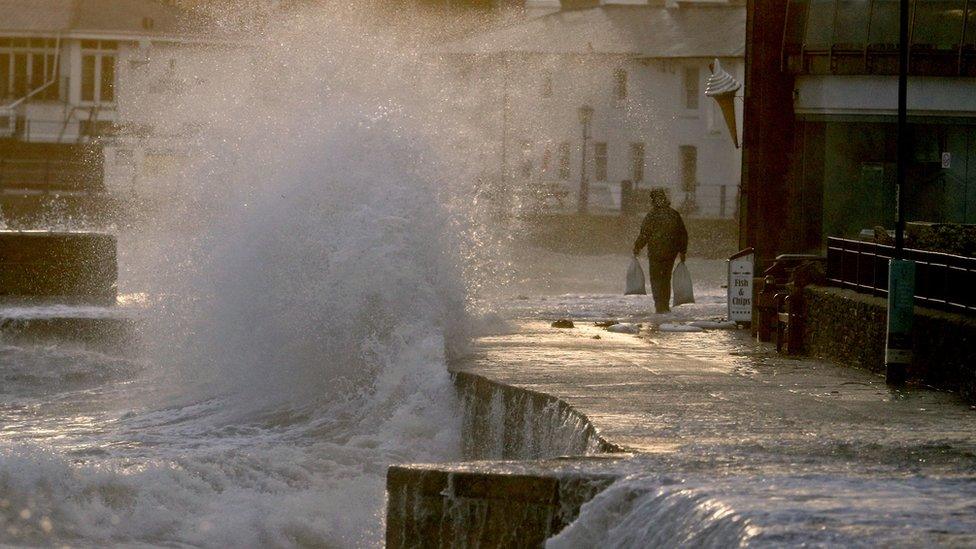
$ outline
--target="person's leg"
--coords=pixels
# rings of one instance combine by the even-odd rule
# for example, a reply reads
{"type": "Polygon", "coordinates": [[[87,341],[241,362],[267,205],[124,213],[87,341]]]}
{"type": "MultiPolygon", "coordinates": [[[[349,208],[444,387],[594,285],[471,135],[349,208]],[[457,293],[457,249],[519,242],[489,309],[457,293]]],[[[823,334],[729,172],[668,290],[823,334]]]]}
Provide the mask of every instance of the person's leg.
{"type": "Polygon", "coordinates": [[[668,261],[661,263],[661,279],[664,310],[663,312],[669,312],[670,310],[672,276],[674,263],[674,257],[668,261]]]}
{"type": "Polygon", "coordinates": [[[670,288],[670,271],[667,267],[666,263],[662,261],[649,260],[649,276],[652,293],[655,305],[655,311],[659,313],[669,312],[670,288]]]}

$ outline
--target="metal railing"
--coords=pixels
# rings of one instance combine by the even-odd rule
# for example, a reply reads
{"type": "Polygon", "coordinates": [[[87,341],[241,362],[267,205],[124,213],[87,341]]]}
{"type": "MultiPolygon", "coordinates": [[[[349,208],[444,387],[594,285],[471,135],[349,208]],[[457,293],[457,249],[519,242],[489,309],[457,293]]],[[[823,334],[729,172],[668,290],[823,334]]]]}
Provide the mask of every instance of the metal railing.
{"type": "Polygon", "coordinates": [[[22,160],[0,159],[0,189],[7,190],[11,189],[50,192],[68,191],[79,192],[89,192],[103,190],[103,179],[100,171],[87,162],[56,160],[22,160]]]}
{"type": "MultiPolygon", "coordinates": [[[[943,253],[911,249],[905,249],[904,258],[916,263],[915,301],[917,305],[932,308],[969,314],[976,314],[976,258],[966,257],[943,253]]],[[[827,255],[827,280],[832,285],[878,296],[886,296],[888,288],[888,265],[895,252],[894,246],[836,238],[828,238],[827,255]]]]}
{"type": "Polygon", "coordinates": [[[0,137],[11,137],[21,141],[30,142],[71,143],[88,143],[100,139],[112,138],[118,133],[114,122],[110,120],[97,120],[79,119],[68,117],[62,120],[54,120],[31,118],[20,116],[10,116],[6,111],[0,110],[0,137]]]}
{"type": "MultiPolygon", "coordinates": [[[[792,0],[787,4],[781,67],[797,73],[830,74],[897,74],[898,36],[898,2],[891,0],[868,0],[857,2],[838,0],[822,0],[816,3],[805,0],[792,0]]],[[[976,31],[972,26],[976,16],[976,0],[909,0],[909,33],[910,68],[911,74],[947,76],[973,76],[976,71],[976,31]]]]}

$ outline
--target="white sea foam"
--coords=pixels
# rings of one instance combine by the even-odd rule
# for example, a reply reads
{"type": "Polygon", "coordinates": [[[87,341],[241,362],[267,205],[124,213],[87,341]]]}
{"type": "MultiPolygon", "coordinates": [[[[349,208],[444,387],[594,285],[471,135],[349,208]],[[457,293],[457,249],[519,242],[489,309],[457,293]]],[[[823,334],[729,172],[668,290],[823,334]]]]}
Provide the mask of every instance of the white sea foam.
{"type": "Polygon", "coordinates": [[[674,547],[683,546],[723,548],[742,546],[758,531],[726,504],[703,493],[699,490],[678,484],[657,486],[639,478],[628,478],[619,481],[584,505],[579,518],[559,534],[548,541],[546,547],[552,549],[583,547],[627,548],[634,547],[674,547]]]}

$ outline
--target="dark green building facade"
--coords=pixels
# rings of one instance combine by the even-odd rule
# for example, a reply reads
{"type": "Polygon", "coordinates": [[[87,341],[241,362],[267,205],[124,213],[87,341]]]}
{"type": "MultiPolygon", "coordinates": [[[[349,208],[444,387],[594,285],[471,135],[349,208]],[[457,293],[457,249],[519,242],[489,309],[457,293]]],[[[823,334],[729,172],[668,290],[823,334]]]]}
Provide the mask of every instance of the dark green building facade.
{"type": "MultiPolygon", "coordinates": [[[[755,246],[766,260],[780,253],[822,251],[828,236],[856,237],[863,229],[893,228],[896,215],[895,193],[898,0],[757,0],[749,3],[743,185],[743,245],[755,246]]],[[[976,0],[931,1],[911,0],[911,20],[909,104],[911,154],[905,200],[907,220],[946,223],[976,223],[976,0]]]]}

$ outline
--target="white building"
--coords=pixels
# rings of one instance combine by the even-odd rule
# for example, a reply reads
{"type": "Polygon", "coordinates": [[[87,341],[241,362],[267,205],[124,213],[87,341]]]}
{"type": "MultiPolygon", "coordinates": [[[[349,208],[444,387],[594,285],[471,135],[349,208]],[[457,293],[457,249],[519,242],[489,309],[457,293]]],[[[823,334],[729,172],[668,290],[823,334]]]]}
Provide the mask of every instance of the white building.
{"type": "MultiPolygon", "coordinates": [[[[740,156],[716,103],[703,95],[710,65],[717,57],[726,70],[742,82],[746,8],[739,2],[564,2],[561,9],[446,45],[443,51],[458,66],[465,88],[462,92],[485,103],[487,134],[497,136],[481,157],[488,179],[515,181],[514,188],[543,198],[551,210],[577,210],[583,177],[583,129],[579,112],[584,105],[593,108],[585,149],[588,210],[592,211],[620,210],[622,182],[629,181],[638,189],[667,188],[675,205],[698,217],[733,217],[740,176],[740,156]]],[[[737,102],[738,118],[741,124],[741,102],[737,102]]]]}
{"type": "Polygon", "coordinates": [[[134,181],[144,167],[160,163],[144,156],[152,153],[152,147],[125,145],[134,141],[146,142],[158,133],[139,119],[133,108],[137,102],[155,94],[181,93],[188,84],[185,71],[176,71],[188,48],[222,43],[218,29],[170,3],[151,0],[0,0],[0,158],[5,159],[8,172],[16,165],[21,173],[12,179],[25,180],[41,170],[52,171],[51,162],[67,163],[71,149],[94,143],[105,146],[104,176],[109,185],[134,181]]]}

